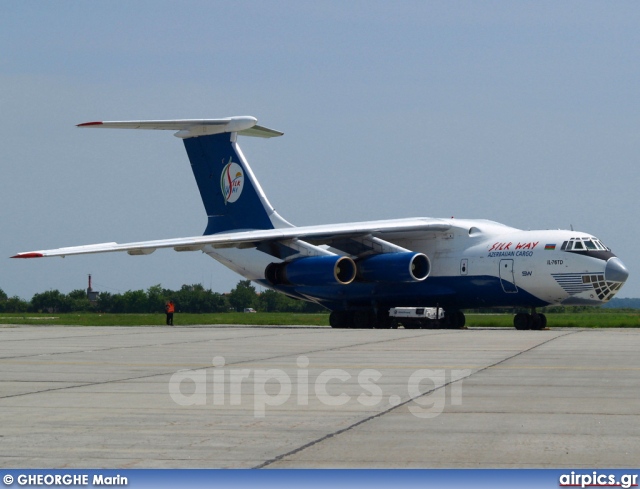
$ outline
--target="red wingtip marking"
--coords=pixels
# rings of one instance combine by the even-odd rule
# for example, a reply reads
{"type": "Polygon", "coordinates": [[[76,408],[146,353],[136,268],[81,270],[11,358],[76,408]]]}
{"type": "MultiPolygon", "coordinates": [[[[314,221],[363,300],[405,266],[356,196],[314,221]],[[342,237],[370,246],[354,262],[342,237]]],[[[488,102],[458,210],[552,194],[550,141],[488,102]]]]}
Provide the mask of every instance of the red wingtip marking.
{"type": "Polygon", "coordinates": [[[13,258],[39,258],[44,256],[43,254],[39,253],[23,253],[10,257],[13,258]]]}
{"type": "Polygon", "coordinates": [[[104,123],[100,121],[96,121],[98,122],[90,122],[78,124],[77,127],[93,126],[97,125],[101,125],[104,123]]]}

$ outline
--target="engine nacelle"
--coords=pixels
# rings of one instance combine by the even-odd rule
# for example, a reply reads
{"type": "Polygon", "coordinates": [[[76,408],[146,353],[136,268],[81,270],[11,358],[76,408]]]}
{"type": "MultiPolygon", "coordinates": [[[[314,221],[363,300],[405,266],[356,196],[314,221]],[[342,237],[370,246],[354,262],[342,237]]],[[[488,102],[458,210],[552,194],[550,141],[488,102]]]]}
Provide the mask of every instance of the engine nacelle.
{"type": "Polygon", "coordinates": [[[410,252],[399,252],[395,253],[385,253],[368,256],[357,261],[357,275],[359,279],[363,281],[380,282],[408,282],[421,281],[427,278],[430,272],[430,263],[429,259],[425,254],[410,252]]]}
{"type": "Polygon", "coordinates": [[[272,285],[289,285],[316,286],[342,284],[349,284],[356,278],[356,264],[351,258],[335,255],[328,256],[318,256],[301,258],[287,263],[271,263],[265,270],[265,277],[272,285]]]}

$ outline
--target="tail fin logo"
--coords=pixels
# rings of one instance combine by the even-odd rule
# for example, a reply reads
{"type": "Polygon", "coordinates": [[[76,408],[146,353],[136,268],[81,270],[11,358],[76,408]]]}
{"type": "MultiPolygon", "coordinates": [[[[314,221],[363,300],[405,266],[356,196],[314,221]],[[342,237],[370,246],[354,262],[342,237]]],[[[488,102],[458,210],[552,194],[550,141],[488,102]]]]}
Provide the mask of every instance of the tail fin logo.
{"type": "Polygon", "coordinates": [[[229,161],[223,169],[220,182],[222,193],[226,204],[236,202],[240,196],[242,192],[244,181],[244,175],[241,166],[236,163],[232,162],[230,157],[229,161]]]}

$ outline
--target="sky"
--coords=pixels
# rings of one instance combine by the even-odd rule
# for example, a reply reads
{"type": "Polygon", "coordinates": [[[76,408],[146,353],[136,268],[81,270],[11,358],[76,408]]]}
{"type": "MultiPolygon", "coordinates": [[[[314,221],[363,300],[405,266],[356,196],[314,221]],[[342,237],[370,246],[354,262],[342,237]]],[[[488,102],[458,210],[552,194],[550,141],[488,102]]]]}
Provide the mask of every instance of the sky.
{"type": "Polygon", "coordinates": [[[0,290],[25,299],[51,288],[65,293],[86,287],[89,272],[96,290],[116,293],[158,285],[172,289],[196,282],[221,293],[231,290],[241,278],[204,254],[159,250],[147,257],[115,253],[34,260],[10,260],[16,252],[113,241],[122,242],[202,235],[207,219],[182,143],[166,131],[96,131],[75,128],[78,123],[100,120],[206,118],[252,115],[263,125],[285,132],[284,138],[242,138],[239,143],[272,204],[283,217],[297,225],[414,217],[486,218],[522,229],[575,229],[596,235],[620,257],[632,273],[617,297],[640,297],[640,258],[634,244],[640,241],[637,223],[640,145],[640,2],[548,1],[224,1],[43,2],[16,0],[0,3],[0,224],[0,290]]]}

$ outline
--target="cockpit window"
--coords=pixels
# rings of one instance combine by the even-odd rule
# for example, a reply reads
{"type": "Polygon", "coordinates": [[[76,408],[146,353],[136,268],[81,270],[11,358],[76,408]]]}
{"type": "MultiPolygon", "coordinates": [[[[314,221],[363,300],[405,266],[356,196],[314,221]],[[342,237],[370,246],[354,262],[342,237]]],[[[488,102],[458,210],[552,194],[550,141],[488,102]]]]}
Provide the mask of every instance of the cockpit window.
{"type": "Polygon", "coordinates": [[[567,242],[563,242],[562,249],[565,251],[587,250],[598,251],[611,251],[607,247],[602,244],[598,239],[594,238],[572,238],[567,242]]]}

